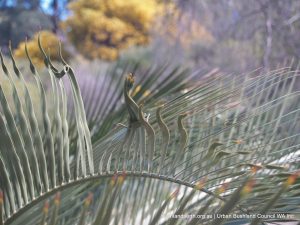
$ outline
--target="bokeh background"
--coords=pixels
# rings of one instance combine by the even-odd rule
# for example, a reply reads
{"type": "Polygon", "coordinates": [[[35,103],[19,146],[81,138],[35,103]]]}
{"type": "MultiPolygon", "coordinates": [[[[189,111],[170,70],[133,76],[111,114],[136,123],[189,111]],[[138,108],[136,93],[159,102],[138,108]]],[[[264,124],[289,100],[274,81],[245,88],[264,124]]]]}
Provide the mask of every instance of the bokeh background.
{"type": "Polygon", "coordinates": [[[31,55],[37,64],[42,63],[39,59],[39,52],[36,44],[37,32],[41,33],[43,43],[50,53],[54,61],[57,56],[57,41],[62,40],[65,58],[77,65],[78,60],[83,67],[95,60],[97,65],[103,66],[118,60],[138,61],[146,66],[164,62],[183,65],[190,68],[201,68],[208,70],[215,68],[227,73],[242,73],[258,67],[272,68],[284,63],[293,59],[298,60],[300,53],[300,1],[294,0],[142,0],[0,0],[0,45],[3,52],[7,54],[10,40],[15,54],[19,58],[24,57],[24,42],[27,36],[31,55]]]}

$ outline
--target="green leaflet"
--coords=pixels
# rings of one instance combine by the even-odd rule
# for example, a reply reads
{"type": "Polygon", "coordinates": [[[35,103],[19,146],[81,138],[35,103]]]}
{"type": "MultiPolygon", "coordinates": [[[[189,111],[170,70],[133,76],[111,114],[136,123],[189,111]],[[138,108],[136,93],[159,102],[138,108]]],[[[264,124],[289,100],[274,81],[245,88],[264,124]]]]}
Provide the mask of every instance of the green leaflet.
{"type": "Polygon", "coordinates": [[[8,126],[4,125],[6,131],[6,136],[5,140],[7,140],[10,145],[9,144],[10,149],[15,149],[16,154],[18,154],[18,156],[21,160],[22,164],[20,170],[24,169],[24,173],[26,181],[26,185],[23,183],[22,187],[23,191],[23,197],[26,204],[28,201],[27,191],[29,190],[31,197],[35,196],[34,195],[34,188],[32,175],[29,163],[28,157],[25,151],[24,146],[24,145],[21,140],[20,135],[15,122],[13,118],[12,114],[5,97],[1,85],[0,88],[0,99],[4,113],[6,119],[2,118],[3,123],[3,125],[5,120],[6,121],[8,126]],[[15,141],[12,141],[12,137],[13,139],[15,141]]]}
{"type": "Polygon", "coordinates": [[[39,128],[38,129],[38,124],[33,107],[31,97],[29,93],[28,88],[22,74],[19,70],[14,59],[11,48],[10,49],[10,54],[13,64],[14,71],[18,78],[20,78],[25,92],[25,103],[27,114],[26,114],[28,118],[29,122],[30,125],[29,130],[32,135],[31,135],[34,148],[34,149],[37,154],[37,158],[40,164],[41,169],[43,172],[42,177],[43,181],[44,189],[46,192],[49,188],[49,183],[48,179],[47,168],[43,144],[42,139],[39,128]]]}
{"type": "Polygon", "coordinates": [[[187,132],[183,125],[183,119],[188,115],[186,114],[181,114],[183,115],[179,115],[178,118],[177,123],[180,136],[179,145],[179,147],[175,154],[175,156],[172,167],[171,172],[171,173],[175,173],[175,167],[181,157],[183,157],[185,150],[185,148],[187,144],[187,139],[188,137],[187,132]]]}
{"type": "Polygon", "coordinates": [[[134,79],[133,75],[131,74],[129,74],[125,79],[123,91],[126,104],[130,118],[130,122],[133,122],[138,121],[139,116],[138,115],[138,110],[139,108],[135,102],[129,94],[130,89],[133,87],[134,79]]]}
{"type": "Polygon", "coordinates": [[[90,193],[88,197],[85,199],[83,208],[81,212],[80,218],[78,224],[78,225],[82,225],[86,224],[87,211],[91,203],[93,197],[94,196],[90,193]]]}
{"type": "Polygon", "coordinates": [[[164,202],[160,208],[159,207],[153,218],[150,222],[149,225],[153,225],[157,224],[157,223],[159,220],[161,216],[171,200],[172,200],[173,196],[171,196],[167,198],[164,202]]]}
{"type": "Polygon", "coordinates": [[[213,156],[214,155],[215,155],[216,148],[219,146],[223,145],[222,143],[216,142],[212,144],[211,144],[209,148],[206,156],[204,157],[208,159],[209,158],[213,156]]]}
{"type": "Polygon", "coordinates": [[[153,157],[155,150],[155,133],[151,125],[145,120],[144,115],[142,111],[143,107],[143,105],[140,105],[139,108],[139,120],[141,124],[144,128],[147,134],[148,143],[146,145],[146,152],[148,156],[148,170],[149,172],[152,168],[152,163],[153,157]]]}
{"type": "Polygon", "coordinates": [[[167,148],[169,144],[170,138],[170,133],[168,128],[164,121],[162,119],[161,113],[162,107],[159,107],[156,112],[156,115],[157,119],[162,135],[162,143],[161,150],[160,154],[161,154],[160,158],[161,158],[159,163],[158,172],[159,173],[161,172],[162,166],[163,166],[167,151],[167,148]]]}
{"type": "Polygon", "coordinates": [[[49,203],[50,202],[46,201],[43,208],[42,217],[40,225],[46,225],[47,217],[48,217],[49,203]]]}
{"type": "MultiPolygon", "coordinates": [[[[3,161],[2,157],[0,155],[0,172],[2,176],[1,178],[1,182],[7,187],[5,191],[6,193],[6,195],[9,200],[11,208],[10,210],[13,212],[15,211],[15,202],[13,192],[13,188],[10,180],[9,179],[8,172],[3,161]]],[[[8,208],[6,208],[6,214],[9,215],[10,215],[10,212],[8,208]]],[[[1,215],[0,220],[3,221],[3,216],[2,217],[1,215]]],[[[2,206],[0,210],[2,211],[2,206]]],[[[3,191],[2,194],[3,195],[3,191]]],[[[3,198],[3,196],[1,197],[3,198]]],[[[3,201],[3,199],[1,200],[3,201]]]]}
{"type": "Polygon", "coordinates": [[[0,192],[0,224],[3,225],[4,221],[3,214],[3,193],[1,189],[0,192]]]}
{"type": "MultiPolygon", "coordinates": [[[[58,82],[54,74],[51,69],[48,69],[48,72],[50,75],[51,80],[53,97],[54,105],[54,110],[53,125],[52,129],[53,131],[56,135],[54,138],[54,142],[56,145],[56,150],[58,153],[58,162],[57,166],[58,172],[58,181],[60,184],[64,182],[65,178],[64,177],[64,168],[65,170],[64,161],[64,150],[63,145],[64,139],[63,141],[64,135],[63,137],[62,122],[61,114],[62,116],[61,108],[63,97],[63,93],[58,88],[58,82]]],[[[50,57],[49,59],[49,64],[51,64],[50,57]]]]}
{"type": "MultiPolygon", "coordinates": [[[[225,203],[223,207],[222,207],[218,210],[217,214],[222,215],[224,214],[225,215],[229,213],[237,204],[239,200],[240,200],[242,196],[242,192],[245,187],[246,186],[247,186],[250,179],[254,179],[250,176],[247,176],[243,181],[242,185],[237,188],[231,195],[229,200],[225,203]]],[[[219,225],[223,223],[224,219],[225,218],[217,218],[212,221],[211,225],[219,225]]]]}
{"type": "Polygon", "coordinates": [[[52,188],[56,186],[56,179],[55,170],[56,166],[54,152],[54,148],[53,137],[51,131],[51,126],[50,119],[48,113],[48,109],[45,91],[42,82],[38,73],[33,64],[28,52],[27,45],[25,45],[25,50],[27,58],[29,61],[30,65],[30,69],[32,73],[33,74],[37,84],[40,96],[40,104],[42,115],[43,113],[42,118],[43,122],[45,135],[44,136],[45,140],[44,141],[44,146],[45,152],[47,152],[49,163],[49,171],[52,188]]]}
{"type": "MultiPolygon", "coordinates": [[[[283,183],[281,187],[266,203],[259,211],[259,212],[261,215],[265,215],[272,207],[277,201],[282,194],[287,190],[290,185],[294,183],[298,176],[299,175],[295,173],[288,177],[287,181],[283,183]]],[[[263,218],[256,218],[251,221],[250,225],[258,225],[262,219],[263,218]]]]}
{"type": "Polygon", "coordinates": [[[61,202],[60,201],[60,192],[58,192],[55,197],[54,200],[54,206],[52,212],[52,216],[51,214],[49,224],[54,225],[56,225],[58,222],[58,213],[60,206],[61,202]]]}

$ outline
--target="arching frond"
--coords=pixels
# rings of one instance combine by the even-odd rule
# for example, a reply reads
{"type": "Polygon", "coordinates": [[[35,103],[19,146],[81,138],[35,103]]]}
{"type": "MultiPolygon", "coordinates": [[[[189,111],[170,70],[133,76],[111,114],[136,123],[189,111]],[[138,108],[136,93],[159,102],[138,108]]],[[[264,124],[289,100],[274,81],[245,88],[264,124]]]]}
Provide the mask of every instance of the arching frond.
{"type": "MultiPolygon", "coordinates": [[[[235,213],[250,215],[257,213],[278,212],[293,214],[299,213],[299,109],[299,71],[287,67],[268,72],[256,70],[244,76],[226,76],[217,73],[183,92],[184,82],[192,77],[180,78],[182,74],[173,72],[163,78],[156,93],[156,76],[148,75],[140,83],[142,87],[135,86],[133,75],[111,78],[108,73],[105,78],[110,85],[104,88],[103,105],[96,105],[90,101],[84,102],[74,71],[61,57],[62,69],[55,67],[43,49],[40,39],[39,44],[51,82],[50,92],[53,108],[49,107],[46,90],[30,58],[30,52],[26,51],[32,74],[37,82],[35,87],[39,92],[40,104],[36,107],[32,102],[27,83],[11,53],[14,76],[8,68],[1,54],[2,69],[11,86],[11,92],[5,93],[0,83],[0,101],[1,105],[0,128],[1,141],[0,146],[0,221],[5,224],[104,224],[220,224],[231,221],[209,215],[235,213]],[[179,215],[208,215],[203,218],[190,217],[184,220],[179,215]],[[68,99],[65,80],[70,84],[72,97],[68,99]],[[22,89],[15,88],[15,77],[22,83],[22,89]],[[41,108],[41,123],[37,118],[37,107],[41,108]],[[148,89],[153,91],[147,97],[142,95],[148,89]],[[74,112],[67,107],[71,100],[74,112]],[[74,123],[70,122],[70,115],[74,116],[74,123]],[[13,98],[12,102],[7,101],[10,94],[13,98]],[[108,90],[114,87],[112,93],[108,95],[108,90]],[[116,102],[124,98],[123,104],[116,102]]],[[[254,219],[251,224],[258,224],[262,220],[254,219]]],[[[242,222],[250,222],[252,218],[246,218],[242,222]]]]}

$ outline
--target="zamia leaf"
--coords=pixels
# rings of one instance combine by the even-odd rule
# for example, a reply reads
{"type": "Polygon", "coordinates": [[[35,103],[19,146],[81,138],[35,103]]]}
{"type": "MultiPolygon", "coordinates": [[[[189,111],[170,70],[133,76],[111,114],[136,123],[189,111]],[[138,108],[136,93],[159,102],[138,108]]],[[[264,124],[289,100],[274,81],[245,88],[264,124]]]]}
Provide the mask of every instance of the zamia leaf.
{"type": "MultiPolygon", "coordinates": [[[[204,74],[199,70],[189,75],[189,71],[179,66],[172,67],[167,64],[161,66],[151,65],[145,69],[141,64],[118,62],[102,74],[93,77],[91,82],[84,85],[78,83],[77,69],[83,65],[75,65],[74,69],[64,60],[59,42],[59,62],[52,62],[43,47],[39,36],[38,44],[45,64],[45,70],[50,82],[46,84],[33,64],[26,44],[25,50],[34,83],[30,83],[10,50],[11,67],[6,65],[6,59],[0,54],[1,66],[4,75],[0,85],[0,211],[0,223],[7,225],[32,224],[96,224],[178,224],[182,222],[165,216],[173,214],[211,214],[217,212],[221,214],[278,211],[298,213],[299,198],[298,162],[300,102],[299,88],[296,82],[299,75],[298,69],[280,68],[273,71],[256,70],[244,76],[228,76],[214,71],[204,74]],[[205,187],[197,188],[197,181],[207,177],[205,187]],[[175,198],[175,194],[165,198],[175,187],[181,198],[175,198]],[[31,88],[38,91],[37,103],[31,92],[31,88]],[[277,191],[273,186],[283,181],[283,187],[277,191]],[[229,188],[218,191],[225,181],[229,188]],[[258,183],[253,189],[254,179],[258,183]],[[261,207],[263,201],[267,202],[261,207]]],[[[194,218],[186,224],[223,224],[224,219],[194,218]]],[[[253,220],[252,224],[266,221],[253,220]]]]}

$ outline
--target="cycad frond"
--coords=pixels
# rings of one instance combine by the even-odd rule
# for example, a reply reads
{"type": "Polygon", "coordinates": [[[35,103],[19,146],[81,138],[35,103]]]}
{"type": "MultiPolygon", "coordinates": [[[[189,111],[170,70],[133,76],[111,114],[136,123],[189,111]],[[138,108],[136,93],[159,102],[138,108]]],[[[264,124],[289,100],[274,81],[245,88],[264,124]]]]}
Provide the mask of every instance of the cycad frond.
{"type": "MultiPolygon", "coordinates": [[[[72,69],[62,58],[63,69],[59,71],[45,53],[39,40],[40,46],[51,81],[53,105],[53,111],[48,108],[45,90],[37,72],[29,58],[31,71],[35,78],[40,95],[42,126],[38,122],[26,83],[12,56],[14,72],[23,84],[23,90],[17,90],[1,55],[2,68],[12,87],[15,111],[13,111],[5,93],[0,89],[0,97],[2,109],[0,119],[1,149],[0,160],[1,184],[0,207],[4,209],[3,219],[5,224],[44,224],[46,220],[52,224],[149,224],[220,224],[226,221],[207,217],[202,219],[178,220],[172,214],[207,214],[236,212],[248,214],[271,211],[290,213],[299,213],[299,183],[297,179],[299,167],[299,88],[296,84],[299,74],[298,70],[283,68],[266,73],[253,72],[245,76],[223,76],[216,74],[204,83],[179,93],[177,87],[181,89],[185,79],[169,76],[161,81],[161,89],[143,99],[136,96],[133,76],[129,75],[117,83],[117,91],[111,96],[114,101],[110,103],[105,96],[104,110],[88,101],[87,120],[80,89],[72,69]],[[75,121],[71,128],[68,122],[68,100],[63,80],[64,75],[68,77],[71,87],[75,121]],[[122,99],[122,92],[125,102],[116,110],[112,109],[118,99],[122,99]],[[282,188],[274,188],[277,184],[283,182],[282,188]],[[71,145],[75,146],[73,152],[69,151],[71,145]],[[60,197],[51,200],[58,192],[60,197]],[[49,205],[42,206],[48,198],[49,205]],[[259,206],[263,202],[267,202],[264,207],[259,206]],[[20,99],[25,98],[25,105],[20,99]],[[162,99],[164,104],[157,104],[162,99]],[[125,118],[126,109],[129,116],[125,118]],[[91,135],[88,126],[93,130],[91,135]],[[169,195],[175,190],[175,194],[169,195]]],[[[150,75],[142,84],[150,90],[155,82],[150,75]]],[[[254,220],[253,224],[260,222],[254,220]]]]}

